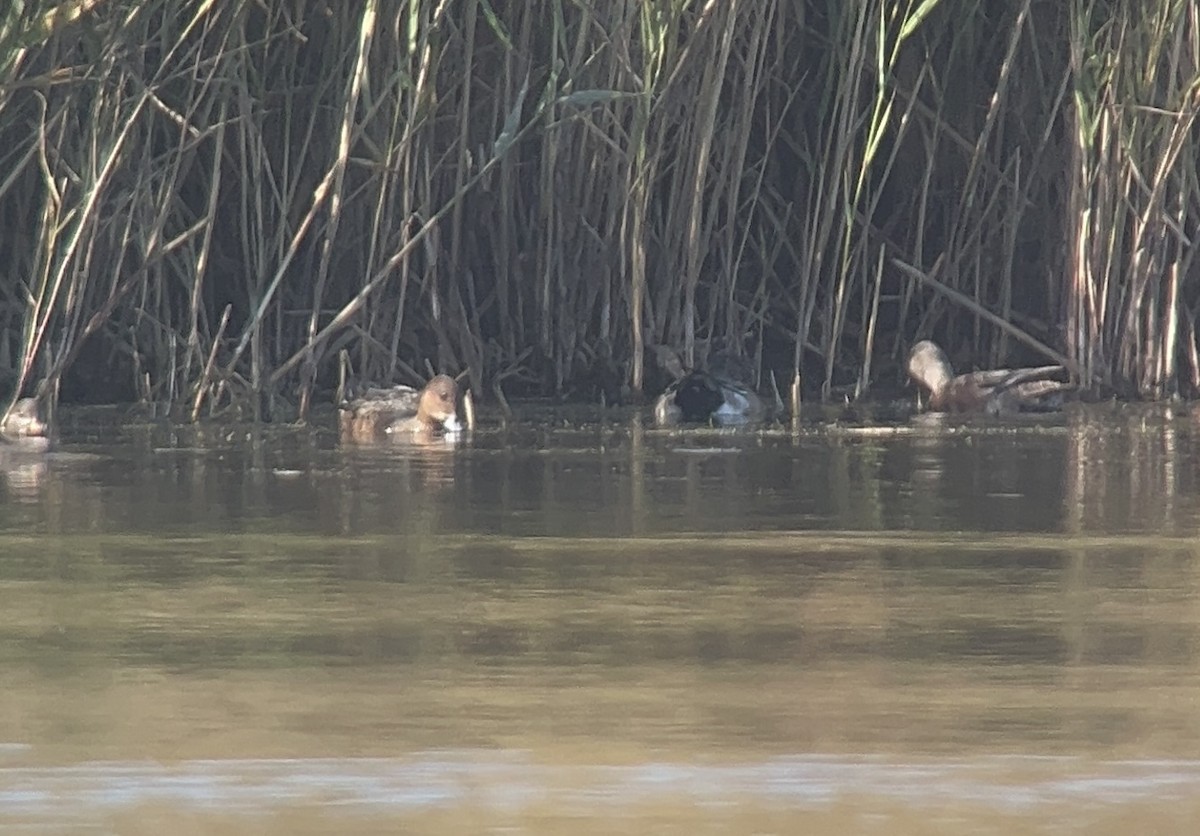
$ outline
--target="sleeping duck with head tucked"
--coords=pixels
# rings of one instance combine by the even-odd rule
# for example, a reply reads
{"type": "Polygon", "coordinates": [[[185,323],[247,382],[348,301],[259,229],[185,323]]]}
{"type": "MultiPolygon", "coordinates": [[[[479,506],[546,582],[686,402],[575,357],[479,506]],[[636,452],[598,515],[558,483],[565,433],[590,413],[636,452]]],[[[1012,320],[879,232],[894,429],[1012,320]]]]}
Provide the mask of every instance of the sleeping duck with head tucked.
{"type": "Polygon", "coordinates": [[[659,360],[676,378],[656,401],[654,411],[656,425],[661,426],[672,426],[682,423],[703,423],[721,426],[733,426],[760,420],[764,415],[764,405],[752,386],[753,368],[746,358],[724,351],[712,354],[706,367],[685,372],[677,355],[664,348],[659,360]]]}
{"type": "Polygon", "coordinates": [[[984,370],[955,375],[946,353],[936,343],[923,339],[911,348],[907,366],[908,374],[928,395],[926,410],[931,412],[976,413],[1003,415],[1024,412],[1044,412],[1060,409],[1066,394],[1074,390],[1074,385],[1059,379],[1067,374],[1065,368],[1059,365],[1010,369],[984,370]]]}
{"type": "Polygon", "coordinates": [[[464,429],[458,414],[459,389],[454,379],[446,375],[436,375],[420,390],[404,385],[383,388],[371,387],[355,392],[349,392],[339,407],[339,427],[342,441],[354,443],[366,443],[390,440],[428,439],[435,436],[452,435],[464,429]]]}
{"type": "Polygon", "coordinates": [[[51,432],[48,422],[42,417],[39,400],[32,397],[25,397],[16,401],[0,420],[0,444],[19,445],[26,448],[48,446],[51,432]]]}

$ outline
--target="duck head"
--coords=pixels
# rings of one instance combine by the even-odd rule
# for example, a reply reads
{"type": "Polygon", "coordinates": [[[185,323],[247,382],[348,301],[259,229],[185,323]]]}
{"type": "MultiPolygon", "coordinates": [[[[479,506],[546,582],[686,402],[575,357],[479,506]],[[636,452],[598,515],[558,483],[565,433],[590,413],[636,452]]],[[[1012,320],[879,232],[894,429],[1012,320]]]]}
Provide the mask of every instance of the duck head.
{"type": "Polygon", "coordinates": [[[454,379],[446,375],[437,375],[429,381],[420,394],[417,417],[420,422],[432,428],[440,428],[450,432],[460,431],[463,426],[457,415],[458,387],[454,379]]]}
{"type": "Polygon", "coordinates": [[[952,367],[944,351],[936,344],[929,340],[923,340],[914,345],[910,352],[907,365],[907,370],[910,377],[934,395],[941,393],[948,387],[953,377],[952,367]]]}

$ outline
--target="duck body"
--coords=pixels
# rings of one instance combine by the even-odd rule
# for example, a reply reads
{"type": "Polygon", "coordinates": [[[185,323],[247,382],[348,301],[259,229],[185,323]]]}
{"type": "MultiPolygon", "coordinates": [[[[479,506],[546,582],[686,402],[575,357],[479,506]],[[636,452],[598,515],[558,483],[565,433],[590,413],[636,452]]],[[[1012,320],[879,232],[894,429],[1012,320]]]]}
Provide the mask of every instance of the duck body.
{"type": "Polygon", "coordinates": [[[17,400],[0,421],[0,441],[25,446],[44,446],[49,443],[50,429],[49,424],[41,416],[39,402],[35,398],[27,397],[17,400]]]}
{"type": "Polygon", "coordinates": [[[908,375],[928,394],[927,412],[1003,414],[1052,411],[1061,408],[1065,395],[1075,387],[1060,378],[1067,373],[1062,365],[979,371],[956,375],[944,351],[932,341],[924,340],[913,346],[907,364],[908,375]]]}
{"type": "Polygon", "coordinates": [[[454,380],[445,374],[432,378],[421,390],[402,385],[387,387],[369,387],[347,398],[339,407],[339,429],[343,441],[363,443],[459,432],[463,426],[457,414],[458,388],[454,380]]]}
{"type": "Polygon", "coordinates": [[[683,374],[660,395],[655,404],[655,422],[660,426],[671,426],[681,423],[708,423],[723,426],[737,425],[760,419],[764,412],[762,401],[749,383],[752,373],[748,362],[743,358],[721,353],[714,355],[707,370],[694,370],[683,374]]]}

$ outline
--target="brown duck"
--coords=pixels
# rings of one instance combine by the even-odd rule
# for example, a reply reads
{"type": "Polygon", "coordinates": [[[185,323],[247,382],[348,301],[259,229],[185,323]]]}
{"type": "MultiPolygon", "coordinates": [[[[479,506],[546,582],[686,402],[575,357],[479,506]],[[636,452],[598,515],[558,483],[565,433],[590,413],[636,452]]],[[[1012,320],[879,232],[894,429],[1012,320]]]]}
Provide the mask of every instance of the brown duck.
{"type": "Polygon", "coordinates": [[[909,375],[928,394],[927,411],[960,413],[979,412],[993,415],[1035,411],[1051,411],[1061,408],[1064,394],[1074,389],[1072,385],[1059,379],[1067,373],[1061,365],[977,371],[955,376],[949,360],[943,350],[932,341],[924,340],[914,345],[909,355],[907,367],[909,375]]]}
{"type": "Polygon", "coordinates": [[[369,388],[346,399],[339,407],[339,426],[343,442],[368,442],[392,438],[396,440],[461,431],[463,425],[458,416],[458,388],[453,378],[446,375],[439,375],[432,378],[421,391],[404,385],[382,388],[369,388]]]}

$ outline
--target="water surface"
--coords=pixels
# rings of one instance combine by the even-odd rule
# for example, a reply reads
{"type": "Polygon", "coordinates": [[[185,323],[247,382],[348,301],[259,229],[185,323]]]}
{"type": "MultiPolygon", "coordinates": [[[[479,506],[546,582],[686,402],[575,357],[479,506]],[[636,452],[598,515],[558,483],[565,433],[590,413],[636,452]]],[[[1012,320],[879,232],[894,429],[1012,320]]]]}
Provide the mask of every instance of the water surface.
{"type": "Polygon", "coordinates": [[[1182,409],[1092,408],[1049,419],[951,424],[925,420],[881,429],[814,423],[765,431],[652,431],[633,413],[527,415],[509,427],[487,426],[459,444],[342,449],[328,430],[291,427],[174,427],[112,412],[67,414],[60,446],[47,457],[7,456],[0,486],[0,630],[0,826],[35,832],[157,832],[183,824],[204,832],[564,832],[1053,833],[1185,832],[1200,811],[1197,533],[1200,528],[1200,429],[1182,409]]]}

